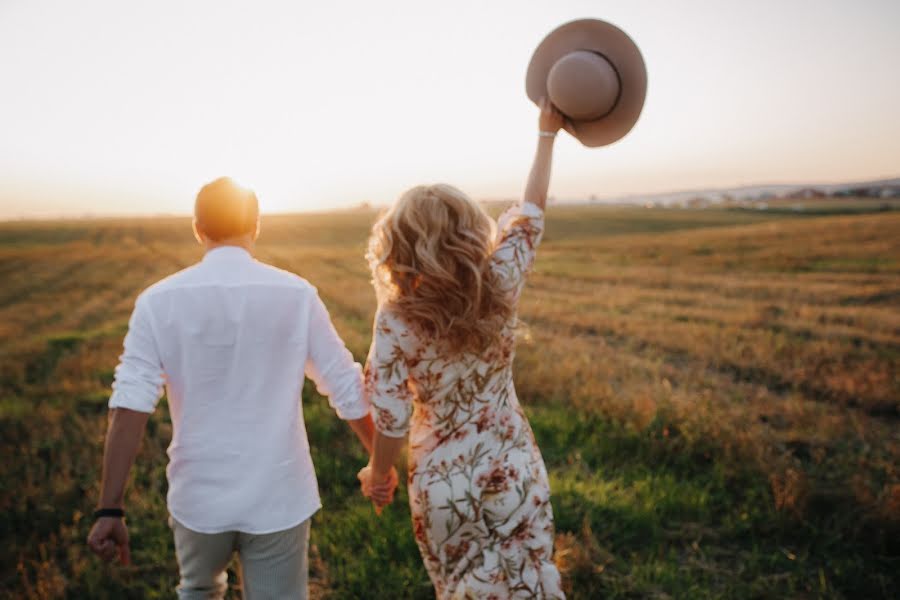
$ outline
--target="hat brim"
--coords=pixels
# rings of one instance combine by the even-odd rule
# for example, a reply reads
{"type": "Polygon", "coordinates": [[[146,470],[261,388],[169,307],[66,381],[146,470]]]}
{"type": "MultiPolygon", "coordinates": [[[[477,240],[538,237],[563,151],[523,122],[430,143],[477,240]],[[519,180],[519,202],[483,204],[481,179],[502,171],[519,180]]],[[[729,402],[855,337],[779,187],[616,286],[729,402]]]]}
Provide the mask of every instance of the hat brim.
{"type": "Polygon", "coordinates": [[[607,22],[591,19],[585,19],[566,23],[548,34],[535,50],[527,69],[526,80],[526,94],[536,105],[542,97],[548,96],[547,81],[550,70],[559,59],[573,51],[586,50],[600,53],[613,65],[619,77],[621,86],[620,96],[611,111],[599,119],[587,121],[571,120],[564,128],[584,145],[590,147],[597,147],[610,144],[624,137],[635,125],[642,110],[647,88],[647,71],[639,49],[630,37],[617,27],[607,22]]]}

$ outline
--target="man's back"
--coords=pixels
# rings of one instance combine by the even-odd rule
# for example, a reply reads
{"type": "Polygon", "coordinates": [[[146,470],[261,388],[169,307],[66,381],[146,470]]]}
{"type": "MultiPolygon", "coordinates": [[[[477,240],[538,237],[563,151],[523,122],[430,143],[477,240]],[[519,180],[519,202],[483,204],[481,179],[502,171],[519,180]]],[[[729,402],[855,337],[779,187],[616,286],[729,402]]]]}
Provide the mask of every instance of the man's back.
{"type": "Polygon", "coordinates": [[[240,531],[262,533],[286,529],[310,517],[321,505],[299,404],[304,375],[312,377],[343,419],[361,418],[367,411],[361,392],[360,371],[336,334],[315,288],[298,276],[255,261],[246,250],[232,245],[209,250],[203,261],[148,288],[137,300],[109,406],[152,412],[164,380],[173,422],[173,438],[169,450],[169,510],[178,521],[198,532],[240,531]]]}
{"type": "Polygon", "coordinates": [[[193,233],[205,252],[204,260],[146,289],[137,299],[113,384],[98,506],[87,544],[106,561],[117,555],[124,564],[130,561],[129,531],[124,519],[128,476],[147,422],[166,386],[174,433],[170,448],[168,505],[180,575],[179,598],[223,598],[228,588],[225,570],[234,552],[239,555],[245,596],[256,598],[307,598],[309,519],[321,506],[300,404],[304,375],[308,376],[371,454],[374,426],[363,391],[362,371],[340,339],[316,290],[300,277],[258,262],[251,256],[260,228],[258,200],[254,192],[223,176],[202,187],[195,199],[193,233]]]}

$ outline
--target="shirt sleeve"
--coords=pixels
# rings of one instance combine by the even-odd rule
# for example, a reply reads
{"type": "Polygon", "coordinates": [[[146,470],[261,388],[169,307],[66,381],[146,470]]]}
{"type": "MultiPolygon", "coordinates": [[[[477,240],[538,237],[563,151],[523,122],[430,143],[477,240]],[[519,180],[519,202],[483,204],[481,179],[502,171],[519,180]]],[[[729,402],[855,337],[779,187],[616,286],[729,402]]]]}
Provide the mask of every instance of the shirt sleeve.
{"type": "Polygon", "coordinates": [[[533,265],[537,248],[544,232],[544,215],[542,209],[533,203],[523,201],[507,209],[498,220],[498,235],[495,249],[491,258],[491,268],[514,298],[518,299],[524,285],[525,280],[533,265]]]}
{"type": "Polygon", "coordinates": [[[143,297],[139,295],[129,322],[128,331],[124,340],[124,350],[117,365],[108,408],[125,408],[139,412],[153,413],[163,393],[165,377],[153,331],[151,310],[143,297]]]}
{"type": "Polygon", "coordinates": [[[413,411],[412,393],[408,385],[409,372],[404,351],[399,341],[400,325],[389,318],[387,314],[379,310],[375,318],[372,343],[365,370],[366,393],[372,405],[374,423],[377,430],[388,437],[403,437],[408,432],[413,411]]]}
{"type": "Polygon", "coordinates": [[[315,294],[310,311],[309,334],[309,348],[305,371],[307,376],[314,382],[319,393],[327,397],[330,405],[342,420],[352,420],[364,417],[369,411],[369,405],[363,393],[362,367],[354,359],[335,329],[325,306],[319,296],[315,294]]]}

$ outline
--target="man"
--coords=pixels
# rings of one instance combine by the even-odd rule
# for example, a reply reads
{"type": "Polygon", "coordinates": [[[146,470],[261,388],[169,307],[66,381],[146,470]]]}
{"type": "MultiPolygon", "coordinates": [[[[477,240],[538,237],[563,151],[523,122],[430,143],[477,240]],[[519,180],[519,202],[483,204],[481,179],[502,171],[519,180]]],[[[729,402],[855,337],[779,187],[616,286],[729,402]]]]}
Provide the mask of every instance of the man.
{"type": "Polygon", "coordinates": [[[87,539],[91,549],[106,560],[130,561],[128,534],[124,519],[124,488],[147,421],[166,387],[174,434],[168,450],[168,506],[180,573],[179,598],[222,598],[226,588],[226,567],[235,551],[239,554],[247,598],[306,598],[307,581],[307,551],[310,518],[321,506],[300,405],[304,374],[312,379],[341,419],[345,419],[370,453],[373,425],[363,393],[361,369],[339,338],[314,287],[300,277],[253,260],[252,253],[259,229],[258,202],[254,193],[223,177],[203,187],[195,200],[194,234],[205,250],[204,260],[149,287],[136,300],[109,404],[111,410],[104,455],[102,488],[95,523],[87,539]]]}

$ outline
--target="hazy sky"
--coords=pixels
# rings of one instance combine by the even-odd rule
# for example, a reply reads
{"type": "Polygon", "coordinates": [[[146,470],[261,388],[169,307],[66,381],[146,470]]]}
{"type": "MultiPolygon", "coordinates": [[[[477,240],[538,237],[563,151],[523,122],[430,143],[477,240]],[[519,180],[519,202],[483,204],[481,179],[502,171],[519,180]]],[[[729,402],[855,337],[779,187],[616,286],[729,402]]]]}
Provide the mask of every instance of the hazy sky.
{"type": "Polygon", "coordinates": [[[225,173],[256,189],[265,212],[303,211],[369,202],[386,203],[412,184],[440,181],[456,184],[476,197],[512,197],[521,191],[534,146],[536,111],[524,94],[524,73],[532,51],[546,33],[565,21],[587,17],[606,19],[628,32],[641,47],[649,73],[648,96],[640,122],[625,140],[603,149],[586,149],[564,134],[559,142],[551,193],[559,197],[601,196],[750,183],[838,181],[900,175],[900,3],[895,0],[781,0],[453,1],[365,2],[81,1],[0,0],[0,219],[26,215],[189,212],[200,185],[225,173]]]}

